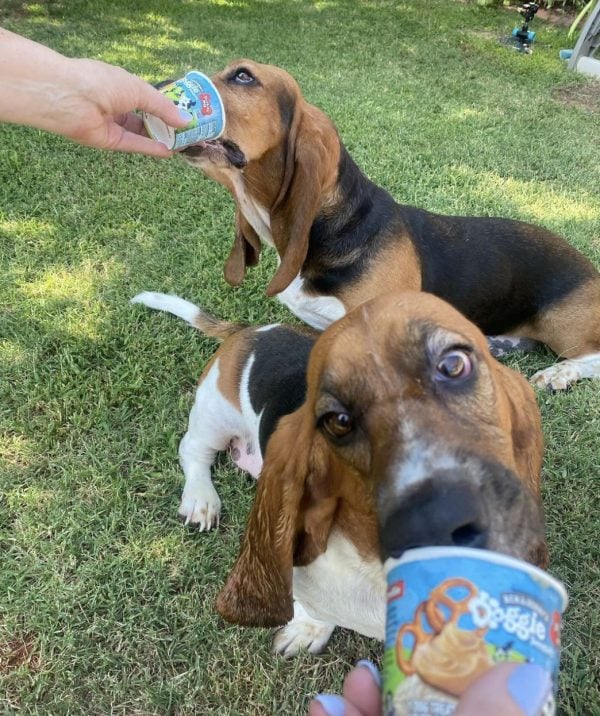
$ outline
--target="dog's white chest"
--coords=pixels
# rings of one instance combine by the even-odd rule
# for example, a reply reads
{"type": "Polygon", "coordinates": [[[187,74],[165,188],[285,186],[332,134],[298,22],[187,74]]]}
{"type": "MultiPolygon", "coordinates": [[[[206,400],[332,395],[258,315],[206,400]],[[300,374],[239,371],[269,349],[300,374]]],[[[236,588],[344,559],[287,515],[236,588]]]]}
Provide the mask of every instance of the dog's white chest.
{"type": "Polygon", "coordinates": [[[385,628],[385,598],[386,586],[382,563],[375,559],[367,561],[360,556],[356,548],[349,540],[339,533],[332,533],[329,539],[326,552],[306,567],[294,567],[293,591],[295,597],[313,618],[348,628],[367,636],[383,640],[385,628]]]}
{"type": "Polygon", "coordinates": [[[272,247],[274,247],[274,243],[271,231],[270,218],[269,212],[264,207],[254,200],[246,190],[243,177],[237,173],[232,173],[233,192],[240,210],[248,222],[256,232],[260,239],[272,247]]]}
{"type": "Polygon", "coordinates": [[[340,300],[331,296],[317,296],[308,294],[304,289],[304,280],[299,274],[285,290],[278,294],[277,298],[297,316],[315,329],[324,330],[332,323],[345,315],[346,309],[340,300]]]}

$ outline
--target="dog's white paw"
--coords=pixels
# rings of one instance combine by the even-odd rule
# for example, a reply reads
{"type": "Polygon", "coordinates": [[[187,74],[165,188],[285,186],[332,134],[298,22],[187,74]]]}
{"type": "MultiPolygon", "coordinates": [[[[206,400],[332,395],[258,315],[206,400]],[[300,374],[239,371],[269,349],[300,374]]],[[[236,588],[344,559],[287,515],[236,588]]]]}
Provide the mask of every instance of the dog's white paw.
{"type": "Polygon", "coordinates": [[[534,374],[530,380],[531,383],[538,388],[553,391],[562,391],[567,389],[581,379],[582,375],[580,367],[573,361],[567,360],[540,371],[534,374]]]}
{"type": "Polygon", "coordinates": [[[295,656],[302,650],[306,650],[310,653],[316,654],[322,652],[327,644],[336,625],[334,625],[311,618],[296,601],[294,607],[295,616],[287,625],[278,630],[275,634],[272,647],[274,652],[288,658],[295,656]]]}
{"type": "Polygon", "coordinates": [[[178,512],[180,518],[184,521],[185,525],[197,526],[200,531],[207,531],[219,525],[221,506],[221,501],[215,489],[211,483],[207,483],[196,487],[193,491],[187,492],[184,491],[178,512]]]}

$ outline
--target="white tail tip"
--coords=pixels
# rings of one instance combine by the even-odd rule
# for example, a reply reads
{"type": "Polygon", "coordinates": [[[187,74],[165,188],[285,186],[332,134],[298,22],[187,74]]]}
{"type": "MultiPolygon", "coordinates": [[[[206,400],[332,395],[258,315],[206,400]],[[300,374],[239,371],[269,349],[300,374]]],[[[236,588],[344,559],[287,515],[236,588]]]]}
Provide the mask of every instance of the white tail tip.
{"type": "Polygon", "coordinates": [[[199,308],[192,303],[175,295],[156,292],[144,291],[131,298],[129,303],[140,303],[150,308],[163,311],[168,312],[186,321],[190,324],[195,327],[194,321],[201,313],[199,308]]]}

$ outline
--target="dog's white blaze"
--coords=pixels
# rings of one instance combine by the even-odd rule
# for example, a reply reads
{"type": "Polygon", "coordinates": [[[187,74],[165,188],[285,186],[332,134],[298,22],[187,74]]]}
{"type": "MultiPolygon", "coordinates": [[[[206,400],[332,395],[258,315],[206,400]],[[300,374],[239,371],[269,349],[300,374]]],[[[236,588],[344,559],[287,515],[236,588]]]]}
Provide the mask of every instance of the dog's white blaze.
{"type": "Polygon", "coordinates": [[[269,212],[260,204],[247,192],[243,177],[239,172],[235,172],[230,176],[232,177],[233,191],[240,210],[246,219],[256,232],[260,239],[272,247],[274,247],[274,243],[271,231],[269,212]]]}
{"type": "Polygon", "coordinates": [[[263,326],[262,326],[256,329],[255,332],[266,332],[271,330],[282,325],[279,323],[273,323],[275,324],[271,324],[263,326]]]}
{"type": "Polygon", "coordinates": [[[339,532],[333,531],[329,538],[326,551],[307,566],[294,568],[293,589],[294,597],[313,619],[354,630],[364,635],[381,640],[384,638],[386,584],[382,563],[377,559],[367,561],[359,554],[354,544],[339,532]]]}
{"type": "Polygon", "coordinates": [[[315,329],[323,330],[336,320],[343,317],[346,313],[346,309],[340,300],[331,296],[315,296],[307,293],[303,290],[304,280],[299,274],[285,290],[278,294],[277,298],[297,316],[315,329]]]}
{"type": "Polygon", "coordinates": [[[395,466],[393,483],[394,496],[398,496],[414,485],[427,479],[434,472],[438,470],[448,470],[456,468],[459,464],[454,456],[444,450],[443,445],[438,445],[414,436],[414,427],[407,419],[402,423],[403,443],[406,447],[399,464],[395,466]]]}

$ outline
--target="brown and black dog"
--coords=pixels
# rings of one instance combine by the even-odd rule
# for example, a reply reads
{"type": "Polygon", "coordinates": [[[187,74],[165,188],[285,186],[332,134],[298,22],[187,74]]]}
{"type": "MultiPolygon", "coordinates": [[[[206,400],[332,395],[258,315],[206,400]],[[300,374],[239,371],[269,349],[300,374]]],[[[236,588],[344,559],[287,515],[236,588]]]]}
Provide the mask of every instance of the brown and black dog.
{"type": "Polygon", "coordinates": [[[225,266],[225,278],[231,285],[241,284],[247,266],[258,262],[262,241],[276,248],[281,263],[267,289],[310,325],[321,330],[357,305],[377,295],[404,289],[428,291],[450,302],[489,336],[505,336],[495,345],[521,347],[533,340],[543,342],[565,360],[534,375],[534,384],[562,390],[581,378],[600,378],[600,276],[594,266],[562,238],[542,228],[509,219],[439,215],[401,204],[364,176],[345,149],[331,120],[318,108],[306,102],[295,79],[281,69],[247,60],[234,62],[212,78],[223,100],[227,121],[223,137],[184,150],[185,159],[231,191],[237,206],[235,243],[225,266]]]}
{"type": "Polygon", "coordinates": [[[337,624],[380,639],[384,638],[385,588],[382,560],[421,545],[454,545],[492,549],[546,566],[547,555],[540,501],[540,475],[543,446],[540,416],[533,390],[521,375],[492,359],[483,334],[452,307],[430,294],[411,292],[377,297],[359,306],[322,333],[277,324],[252,328],[216,320],[188,301],[172,295],[143,292],[132,301],[179,316],[204,333],[224,341],[203,371],[179,454],[186,481],[178,514],[203,531],[219,524],[220,500],[211,481],[211,468],[218,451],[230,448],[237,466],[260,478],[240,554],[217,603],[219,612],[231,622],[259,626],[287,625],[275,635],[275,650],[290,656],[304,646],[315,653],[324,647],[337,624]]]}

